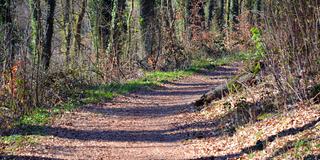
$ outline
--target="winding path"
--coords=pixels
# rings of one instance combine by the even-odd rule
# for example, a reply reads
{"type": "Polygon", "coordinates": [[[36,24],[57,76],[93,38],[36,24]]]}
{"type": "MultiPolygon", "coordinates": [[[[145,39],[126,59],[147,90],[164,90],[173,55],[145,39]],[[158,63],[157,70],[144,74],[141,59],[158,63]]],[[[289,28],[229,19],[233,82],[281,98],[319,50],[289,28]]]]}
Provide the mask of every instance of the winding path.
{"type": "Polygon", "coordinates": [[[192,103],[211,88],[226,82],[226,79],[237,72],[238,65],[218,67],[215,71],[210,72],[206,71],[183,79],[172,82],[168,82],[158,89],[148,91],[144,90],[115,98],[112,102],[98,105],[89,105],[75,111],[63,114],[62,117],[57,118],[52,125],[46,127],[46,134],[40,137],[40,143],[25,148],[20,151],[19,156],[37,157],[63,159],[193,159],[206,156],[203,150],[206,146],[198,147],[202,145],[200,139],[210,134],[211,130],[194,118],[195,114],[192,103]]]}

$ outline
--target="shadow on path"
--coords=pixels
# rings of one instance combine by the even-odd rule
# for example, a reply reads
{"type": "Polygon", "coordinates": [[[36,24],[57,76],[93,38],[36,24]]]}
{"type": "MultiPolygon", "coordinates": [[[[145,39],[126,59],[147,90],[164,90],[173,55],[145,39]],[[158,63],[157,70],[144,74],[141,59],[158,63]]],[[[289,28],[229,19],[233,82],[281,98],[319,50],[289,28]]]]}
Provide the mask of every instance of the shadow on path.
{"type": "Polygon", "coordinates": [[[67,139],[71,139],[85,141],[97,141],[120,142],[152,142],[165,143],[170,142],[172,143],[191,138],[193,134],[194,135],[207,135],[211,132],[209,130],[205,131],[191,131],[170,133],[176,130],[164,130],[138,131],[116,130],[109,131],[103,130],[78,130],[66,128],[45,126],[47,127],[39,126],[27,126],[22,135],[35,135],[48,136],[46,135],[67,139]]]}
{"type": "MultiPolygon", "coordinates": [[[[177,122],[167,123],[173,128],[153,130],[148,129],[148,123],[142,123],[146,126],[139,126],[140,130],[122,130],[118,128],[111,129],[92,129],[93,126],[82,129],[76,129],[63,127],[41,126],[26,126],[19,131],[14,133],[25,135],[40,135],[45,136],[47,135],[61,138],[85,141],[94,141],[117,142],[145,142],[172,143],[189,139],[193,139],[215,137],[226,135],[231,136],[235,133],[237,127],[245,125],[251,121],[249,113],[245,111],[245,107],[239,107],[224,115],[211,120],[205,121],[192,122],[185,124],[177,124],[177,122]],[[231,124],[224,127],[218,127],[227,124],[231,124]],[[144,131],[143,128],[147,128],[144,131]]],[[[171,106],[161,106],[141,107],[125,108],[127,107],[119,108],[106,108],[94,106],[89,106],[83,110],[105,115],[107,119],[111,115],[127,117],[133,116],[136,117],[141,117],[143,121],[147,121],[154,117],[159,117],[190,112],[193,110],[186,110],[186,108],[191,108],[191,105],[175,105],[171,106]]],[[[251,108],[250,104],[246,104],[247,108],[251,108]]],[[[161,123],[155,125],[166,125],[161,123]]],[[[98,128],[95,125],[93,128],[98,128]]]]}
{"type": "Polygon", "coordinates": [[[132,107],[126,105],[126,104],[122,104],[124,105],[120,107],[122,108],[118,108],[110,106],[103,107],[99,106],[89,106],[83,109],[85,111],[91,112],[93,113],[100,114],[108,116],[115,116],[130,117],[151,118],[165,117],[167,116],[185,113],[191,111],[186,109],[191,107],[189,106],[191,105],[160,105],[162,106],[158,105],[139,107],[132,107]]]}
{"type": "MultiPolygon", "coordinates": [[[[43,136],[48,135],[57,137],[62,138],[79,140],[86,141],[98,141],[121,142],[146,142],[171,143],[180,141],[188,139],[207,138],[212,137],[218,137],[223,135],[227,135],[231,136],[235,133],[235,129],[237,126],[241,126],[246,124],[251,121],[248,119],[242,121],[238,120],[234,120],[234,118],[239,117],[248,117],[247,113],[242,111],[235,110],[223,116],[215,118],[215,119],[208,121],[195,122],[181,125],[174,124],[172,128],[168,129],[158,130],[141,130],[137,131],[131,130],[80,130],[68,128],[59,127],[43,126],[26,126],[21,130],[15,133],[26,135],[41,135],[43,136]],[[232,124],[229,129],[227,128],[215,127],[226,123],[230,123],[233,121],[238,121],[238,123],[232,124]]],[[[172,110],[159,107],[146,108],[142,108],[138,109],[137,108],[129,109],[118,110],[118,111],[114,109],[113,115],[121,116],[144,116],[148,112],[149,112],[155,113],[154,108],[160,111],[165,110],[169,112],[160,112],[167,115],[170,114],[174,114],[175,111],[182,111],[180,110],[186,106],[181,106],[173,106],[172,110]]],[[[94,109],[90,111],[92,112],[109,115],[109,109],[103,110],[105,109],[98,110],[90,107],[88,108],[94,109]]],[[[159,115],[153,115],[154,116],[161,116],[159,115]]],[[[152,114],[150,113],[150,117],[152,114]]],[[[147,128],[149,127],[143,126],[147,128]]]]}
{"type": "Polygon", "coordinates": [[[8,155],[0,155],[0,159],[3,160],[59,160],[61,159],[51,158],[42,157],[30,156],[24,156],[8,155]]]}

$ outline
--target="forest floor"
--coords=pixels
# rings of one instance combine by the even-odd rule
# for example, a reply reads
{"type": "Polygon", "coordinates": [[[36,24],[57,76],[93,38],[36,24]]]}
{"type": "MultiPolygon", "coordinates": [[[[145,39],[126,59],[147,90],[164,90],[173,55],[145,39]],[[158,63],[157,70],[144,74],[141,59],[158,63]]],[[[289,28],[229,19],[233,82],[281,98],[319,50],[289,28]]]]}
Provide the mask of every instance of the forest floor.
{"type": "Polygon", "coordinates": [[[164,83],[159,87],[152,89],[144,89],[114,98],[112,101],[95,105],[87,105],[73,111],[67,112],[54,118],[52,124],[45,126],[45,131],[37,133],[35,126],[33,135],[37,135],[37,142],[29,144],[2,158],[7,159],[216,159],[249,158],[268,156],[278,156],[291,149],[296,149],[295,138],[299,139],[298,144],[302,143],[301,147],[308,145],[314,145],[310,151],[305,154],[320,154],[319,128],[320,107],[308,108],[301,108],[288,112],[289,116],[278,115],[269,117],[257,123],[238,128],[236,133],[231,134],[223,129],[226,124],[222,121],[225,113],[212,111],[213,116],[208,116],[207,110],[199,113],[192,104],[211,88],[227,82],[232,77],[237,74],[242,65],[241,63],[232,63],[234,64],[217,67],[212,71],[205,70],[200,73],[177,80],[164,83]],[[262,150],[258,140],[266,137],[268,145],[262,143],[262,150]],[[275,141],[276,137],[282,138],[287,136],[291,139],[275,141]],[[255,152],[251,153],[246,153],[246,147],[255,152]],[[300,142],[301,135],[308,138],[300,142]],[[286,148],[280,147],[293,143],[286,148]],[[309,140],[314,142],[309,144],[309,140]]]}

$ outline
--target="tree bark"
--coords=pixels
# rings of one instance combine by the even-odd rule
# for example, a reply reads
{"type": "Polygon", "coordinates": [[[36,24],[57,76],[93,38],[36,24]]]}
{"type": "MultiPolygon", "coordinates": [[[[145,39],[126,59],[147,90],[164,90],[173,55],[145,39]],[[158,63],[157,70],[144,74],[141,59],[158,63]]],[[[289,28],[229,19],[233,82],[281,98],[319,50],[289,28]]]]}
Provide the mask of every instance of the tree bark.
{"type": "Polygon", "coordinates": [[[75,49],[76,55],[79,55],[79,53],[81,50],[81,36],[82,24],[86,11],[87,4],[87,0],[83,0],[82,3],[81,10],[77,21],[75,35],[75,44],[76,42],[75,47],[76,47],[75,49]]]}
{"type": "Polygon", "coordinates": [[[104,51],[105,50],[107,49],[109,44],[110,32],[112,17],[112,12],[113,0],[103,0],[102,3],[103,8],[102,8],[100,29],[101,39],[103,40],[101,40],[104,51]]]}
{"type": "Polygon", "coordinates": [[[239,0],[233,0],[232,3],[232,19],[234,24],[237,24],[239,22],[237,18],[239,15],[239,0]]]}
{"type": "Polygon", "coordinates": [[[120,81],[121,76],[125,76],[122,74],[121,67],[121,56],[125,49],[123,49],[123,48],[125,41],[125,37],[127,30],[127,26],[125,13],[126,7],[126,0],[118,0],[117,6],[113,6],[116,7],[117,7],[115,15],[115,23],[114,34],[112,35],[114,40],[113,44],[114,52],[116,59],[116,67],[118,71],[118,80],[120,81]]]}
{"type": "Polygon", "coordinates": [[[143,39],[144,39],[144,44],[145,52],[147,56],[155,54],[153,52],[153,51],[156,45],[155,34],[156,28],[155,15],[156,17],[155,4],[155,0],[140,0],[141,6],[141,13],[142,23],[141,23],[143,39]]]}
{"type": "Polygon", "coordinates": [[[217,14],[216,10],[217,6],[217,1],[215,0],[210,0],[209,4],[208,13],[209,11],[208,16],[208,24],[207,28],[210,30],[212,23],[213,20],[215,15],[217,14]]]}
{"type": "Polygon", "coordinates": [[[50,61],[52,54],[52,41],[54,30],[54,17],[56,4],[56,0],[48,0],[48,4],[49,10],[48,8],[47,24],[46,39],[43,48],[42,63],[45,70],[49,70],[48,69],[50,65],[50,61]]]}
{"type": "Polygon", "coordinates": [[[225,0],[220,0],[219,9],[219,11],[217,19],[218,19],[217,22],[219,26],[220,31],[222,32],[224,28],[225,20],[224,22],[225,10],[225,0]]]}
{"type": "Polygon", "coordinates": [[[7,46],[8,52],[8,57],[4,59],[6,59],[5,64],[5,68],[3,69],[10,69],[12,66],[14,62],[15,56],[15,46],[14,48],[16,41],[15,43],[14,31],[14,27],[12,19],[12,16],[11,11],[12,13],[11,6],[11,0],[0,0],[0,25],[4,25],[5,31],[4,40],[5,42],[9,42],[7,46]]]}
{"type": "MultiPolygon", "coordinates": [[[[65,0],[64,13],[64,26],[65,38],[66,56],[66,64],[68,65],[70,62],[70,52],[71,48],[72,30],[72,20],[71,16],[73,12],[73,6],[72,8],[70,0],[65,0]]],[[[62,1],[61,3],[63,3],[62,1]]]]}

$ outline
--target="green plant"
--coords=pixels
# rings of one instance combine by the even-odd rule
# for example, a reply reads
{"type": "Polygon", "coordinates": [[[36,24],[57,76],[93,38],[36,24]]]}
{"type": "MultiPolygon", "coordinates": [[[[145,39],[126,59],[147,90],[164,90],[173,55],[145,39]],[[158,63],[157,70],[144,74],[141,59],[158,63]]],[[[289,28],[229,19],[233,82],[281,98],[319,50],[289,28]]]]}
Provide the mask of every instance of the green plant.
{"type": "Polygon", "coordinates": [[[36,138],[33,136],[16,135],[10,135],[12,136],[8,136],[0,137],[0,144],[6,145],[5,146],[5,147],[1,149],[3,149],[10,152],[10,151],[14,151],[18,148],[26,145],[27,144],[35,144],[36,142],[36,138]],[[7,146],[9,147],[6,147],[7,146]]]}
{"type": "Polygon", "coordinates": [[[304,140],[300,140],[296,142],[294,147],[295,151],[295,158],[300,159],[302,159],[304,155],[308,154],[309,151],[310,153],[311,147],[311,146],[309,142],[310,141],[304,140]]]}
{"type": "Polygon", "coordinates": [[[242,89],[242,85],[238,83],[233,82],[235,83],[230,82],[232,83],[228,83],[227,86],[228,90],[230,93],[234,93],[238,92],[242,89]]]}
{"type": "Polygon", "coordinates": [[[249,159],[254,159],[255,155],[255,153],[250,153],[248,156],[249,159]]]}
{"type": "Polygon", "coordinates": [[[22,126],[33,125],[43,125],[48,123],[49,122],[49,118],[51,113],[46,109],[35,109],[31,114],[24,116],[18,121],[18,125],[22,126]]]}
{"type": "Polygon", "coordinates": [[[252,57],[253,61],[250,66],[249,69],[253,74],[258,74],[260,72],[261,68],[261,62],[260,62],[265,56],[265,46],[262,40],[262,35],[260,29],[256,27],[254,27],[249,31],[251,31],[252,37],[253,38],[251,38],[254,43],[255,46],[254,47],[252,57]]]}
{"type": "Polygon", "coordinates": [[[222,57],[214,59],[209,58],[205,59],[197,59],[192,61],[192,65],[188,70],[193,72],[197,72],[202,69],[206,69],[211,70],[215,68],[216,66],[220,66],[232,63],[236,61],[244,61],[251,60],[252,58],[251,54],[247,52],[240,52],[233,54],[225,55],[222,57]]]}
{"type": "Polygon", "coordinates": [[[260,120],[264,120],[273,116],[275,114],[269,113],[263,113],[259,115],[258,114],[257,120],[262,121],[260,120]]]}
{"type": "Polygon", "coordinates": [[[263,42],[261,36],[262,38],[262,35],[260,29],[256,27],[254,27],[249,31],[251,31],[252,37],[252,39],[255,45],[254,53],[255,59],[259,59],[258,60],[262,59],[265,55],[265,46],[263,42]]]}

